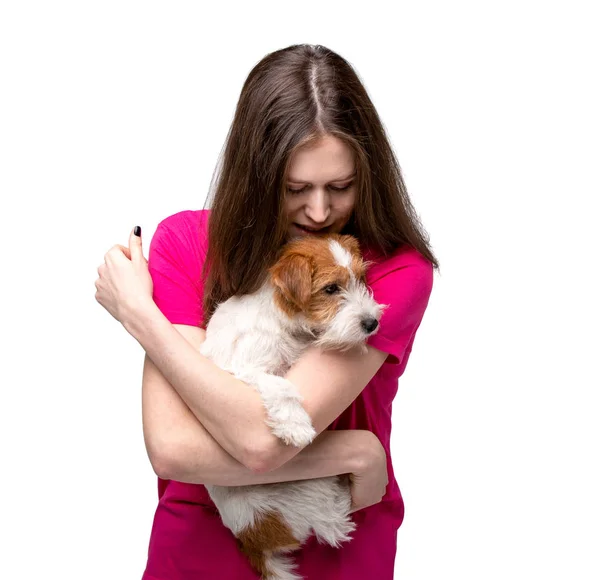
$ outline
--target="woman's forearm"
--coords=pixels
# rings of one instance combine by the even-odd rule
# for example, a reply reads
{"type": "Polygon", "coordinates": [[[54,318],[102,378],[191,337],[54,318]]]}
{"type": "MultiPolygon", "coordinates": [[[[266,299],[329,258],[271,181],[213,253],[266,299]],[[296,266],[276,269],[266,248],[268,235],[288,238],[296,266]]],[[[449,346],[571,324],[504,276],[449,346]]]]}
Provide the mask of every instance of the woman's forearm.
{"type": "Polygon", "coordinates": [[[177,392],[198,420],[214,438],[220,446],[242,464],[261,471],[264,463],[260,454],[272,447],[274,436],[266,424],[266,414],[260,396],[256,390],[219,367],[202,355],[178,331],[160,311],[154,301],[142,305],[123,321],[124,326],[141,345],[151,360],[177,392]]]}
{"type": "Polygon", "coordinates": [[[179,446],[177,456],[170,479],[188,483],[199,483],[225,486],[248,485],[310,479],[348,473],[359,473],[368,462],[370,449],[368,438],[373,436],[368,431],[356,430],[329,431],[325,430],[314,441],[281,467],[269,472],[256,473],[242,465],[221,448],[214,439],[207,445],[207,438],[198,432],[197,436],[201,439],[201,454],[194,444],[194,438],[191,433],[187,434],[184,444],[179,446]]]}

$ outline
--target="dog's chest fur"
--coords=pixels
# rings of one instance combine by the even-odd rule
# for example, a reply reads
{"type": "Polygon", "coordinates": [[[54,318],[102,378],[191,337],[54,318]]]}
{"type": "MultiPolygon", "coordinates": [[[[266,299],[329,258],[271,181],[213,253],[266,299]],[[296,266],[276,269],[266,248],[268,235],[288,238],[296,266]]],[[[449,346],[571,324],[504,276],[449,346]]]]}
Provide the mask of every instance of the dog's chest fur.
{"type": "Polygon", "coordinates": [[[235,374],[255,369],[282,377],[314,339],[299,323],[291,320],[278,310],[273,300],[273,288],[266,283],[260,290],[253,294],[237,297],[232,297],[218,306],[207,326],[206,339],[201,348],[201,353],[206,356],[223,369],[235,374]]]}

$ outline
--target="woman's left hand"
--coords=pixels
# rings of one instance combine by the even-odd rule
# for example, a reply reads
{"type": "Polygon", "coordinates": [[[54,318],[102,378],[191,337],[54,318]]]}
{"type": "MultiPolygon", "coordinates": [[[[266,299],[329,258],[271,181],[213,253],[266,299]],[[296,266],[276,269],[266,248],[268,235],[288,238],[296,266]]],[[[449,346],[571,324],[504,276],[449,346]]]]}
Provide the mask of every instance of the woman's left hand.
{"type": "Polygon", "coordinates": [[[132,229],[129,239],[129,248],[118,244],[112,247],[104,256],[105,263],[98,267],[99,277],[96,281],[96,299],[115,319],[124,324],[135,313],[153,301],[153,283],[148,268],[148,263],[143,254],[141,235],[137,237],[132,229]]]}

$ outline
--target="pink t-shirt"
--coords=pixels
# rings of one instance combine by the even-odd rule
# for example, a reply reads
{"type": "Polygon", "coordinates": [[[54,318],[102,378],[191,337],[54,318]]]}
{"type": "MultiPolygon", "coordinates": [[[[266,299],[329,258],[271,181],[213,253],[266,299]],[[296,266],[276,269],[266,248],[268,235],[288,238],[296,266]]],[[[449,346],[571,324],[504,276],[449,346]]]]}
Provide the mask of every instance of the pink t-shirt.
{"type": "MultiPolygon", "coordinates": [[[[390,457],[391,412],[399,378],[405,369],[416,333],[428,303],[433,281],[432,264],[411,247],[402,247],[384,261],[366,249],[362,255],[375,263],[367,270],[367,280],[376,301],[391,305],[383,314],[378,332],[367,340],[369,344],[389,354],[387,360],[351,405],[330,425],[327,429],[366,429],[376,433],[387,453],[389,482],[385,496],[380,503],[352,514],[357,526],[351,541],[336,549],[318,543],[313,536],[295,555],[298,573],[310,580],[364,580],[369,577],[384,580],[393,578],[397,531],[403,520],[404,504],[393,470],[390,457]]],[[[235,538],[222,523],[215,507],[203,485],[178,482],[158,478],[159,500],[150,537],[148,560],[143,580],[255,580],[259,578],[237,546],[235,538]]],[[[149,268],[154,285],[154,300],[160,310],[172,324],[201,325],[203,287],[200,273],[206,256],[208,210],[186,210],[168,217],[159,224],[149,246],[149,268]]]]}

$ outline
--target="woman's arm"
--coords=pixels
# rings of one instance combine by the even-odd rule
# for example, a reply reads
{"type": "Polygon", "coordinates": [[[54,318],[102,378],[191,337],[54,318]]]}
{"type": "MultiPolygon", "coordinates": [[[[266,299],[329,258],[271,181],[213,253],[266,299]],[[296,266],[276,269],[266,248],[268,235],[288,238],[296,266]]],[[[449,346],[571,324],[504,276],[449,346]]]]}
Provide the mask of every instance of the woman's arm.
{"type": "Polygon", "coordinates": [[[177,451],[183,458],[167,478],[188,483],[200,483],[227,486],[263,484],[311,479],[349,473],[351,477],[352,513],[381,501],[388,483],[386,454],[380,442],[374,434],[366,430],[348,430],[324,431],[314,441],[281,467],[267,473],[257,473],[250,471],[226,453],[193,417],[196,426],[202,428],[203,433],[198,430],[194,436],[188,431],[184,446],[177,447],[177,451]],[[194,445],[200,445],[202,449],[200,455],[194,445]]]}
{"type": "MultiPolygon", "coordinates": [[[[240,463],[253,471],[265,471],[263,452],[267,448],[268,440],[274,437],[265,422],[266,414],[258,392],[219,367],[197,351],[206,336],[203,329],[186,325],[172,325],[152,301],[147,308],[141,308],[137,315],[123,321],[125,328],[140,342],[150,360],[171,387],[175,389],[196,418],[224,450],[240,463]]],[[[172,448],[172,440],[181,441],[179,437],[172,437],[178,430],[179,415],[171,418],[170,422],[156,420],[162,408],[155,406],[148,414],[144,427],[150,454],[153,449],[172,448]]],[[[163,409],[173,404],[173,400],[162,401],[163,409]]]]}
{"type": "MultiPolygon", "coordinates": [[[[268,471],[278,468],[297,454],[301,449],[283,443],[272,434],[265,421],[266,414],[258,393],[199,353],[174,327],[158,308],[152,299],[129,309],[122,318],[123,325],[138,341],[169,383],[173,386],[195,416],[223,448],[244,465],[256,471],[268,471]]],[[[303,403],[317,433],[321,432],[352,403],[390,355],[399,363],[418,328],[428,302],[432,283],[431,264],[422,260],[391,271],[385,276],[386,286],[378,291],[381,303],[390,303],[377,334],[370,338],[366,354],[356,348],[345,352],[308,349],[286,375],[303,397],[303,403]]]]}
{"type": "Polygon", "coordinates": [[[185,439],[177,444],[170,455],[172,470],[165,473],[162,477],[188,483],[197,483],[227,486],[260,484],[300,480],[331,476],[346,473],[367,474],[374,459],[374,450],[376,443],[369,440],[376,437],[370,431],[354,430],[324,431],[308,446],[278,469],[267,472],[253,472],[237,461],[221,448],[194,417],[194,426],[185,429],[185,439]]]}
{"type": "MultiPolygon", "coordinates": [[[[234,485],[247,485],[318,478],[345,473],[351,473],[352,512],[374,504],[380,501],[388,481],[386,453],[379,440],[372,432],[364,430],[323,431],[313,442],[280,468],[266,473],[252,472],[225,452],[197,420],[147,356],[144,364],[143,397],[144,436],[153,467],[159,477],[190,483],[200,483],[229,486],[234,485]],[[156,441],[170,441],[169,447],[156,446],[156,441]]],[[[177,328],[193,342],[199,340],[199,328],[183,325],[177,328]]]]}
{"type": "MultiPolygon", "coordinates": [[[[267,473],[256,473],[244,466],[225,451],[199,422],[147,355],[144,361],[142,388],[142,401],[144,438],[149,458],[157,475],[162,478],[191,483],[205,483],[219,485],[244,485],[306,479],[348,473],[359,476],[378,467],[376,463],[383,450],[377,437],[368,431],[357,430],[345,431],[325,431],[309,446],[282,467],[267,473]]],[[[177,329],[196,349],[204,340],[204,330],[186,325],[174,325],[177,329]]]]}
{"type": "MultiPolygon", "coordinates": [[[[298,453],[300,448],[287,446],[273,435],[266,423],[266,414],[260,396],[256,390],[219,367],[198,352],[199,344],[190,343],[150,300],[123,320],[124,326],[138,341],[169,384],[173,386],[197,419],[222,447],[239,462],[253,471],[262,472],[278,468],[298,453]]],[[[336,380],[330,391],[336,398],[327,400],[328,412],[319,414],[319,423],[313,423],[318,433],[322,432],[356,397],[383,363],[387,354],[370,347],[367,356],[355,349],[350,353],[336,355],[325,352],[318,369],[310,376],[319,381],[317,387],[327,390],[332,376],[336,380]]],[[[204,336],[203,329],[193,329],[200,333],[204,336]]],[[[163,449],[166,444],[158,443],[163,449]]]]}

